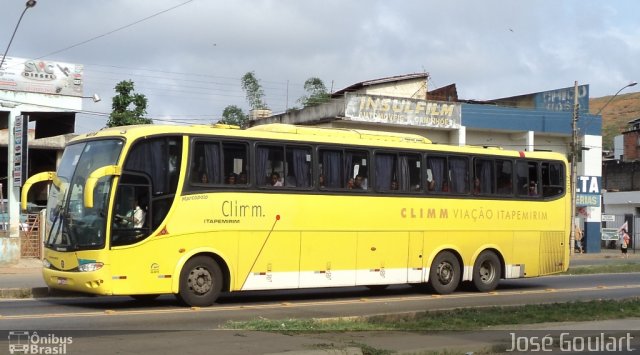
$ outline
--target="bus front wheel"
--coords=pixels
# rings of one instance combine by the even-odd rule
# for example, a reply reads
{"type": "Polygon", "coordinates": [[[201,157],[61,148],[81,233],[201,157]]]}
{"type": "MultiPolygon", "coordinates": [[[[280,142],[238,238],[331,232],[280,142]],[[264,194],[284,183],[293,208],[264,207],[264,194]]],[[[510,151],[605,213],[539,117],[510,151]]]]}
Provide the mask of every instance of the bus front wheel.
{"type": "Polygon", "coordinates": [[[222,288],[222,273],[220,268],[214,260],[209,257],[203,256],[195,256],[185,263],[180,275],[179,293],[177,295],[178,299],[187,305],[200,307],[212,305],[218,297],[222,288]]]}
{"type": "Polygon", "coordinates": [[[501,276],[501,264],[497,255],[490,251],[483,251],[478,257],[474,264],[472,280],[475,288],[481,292],[486,292],[493,291],[497,286],[501,276]]]}
{"type": "Polygon", "coordinates": [[[449,294],[456,290],[461,279],[461,267],[456,257],[451,252],[445,251],[438,254],[432,263],[430,268],[429,283],[434,291],[439,294],[449,294]]]}

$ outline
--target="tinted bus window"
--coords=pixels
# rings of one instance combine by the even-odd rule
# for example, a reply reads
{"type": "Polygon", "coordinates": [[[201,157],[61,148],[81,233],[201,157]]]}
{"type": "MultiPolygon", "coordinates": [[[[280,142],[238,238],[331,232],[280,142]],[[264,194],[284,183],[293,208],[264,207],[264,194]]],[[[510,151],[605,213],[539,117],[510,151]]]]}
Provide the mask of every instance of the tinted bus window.
{"type": "Polygon", "coordinates": [[[197,141],[194,145],[190,165],[190,181],[195,184],[221,184],[220,152],[220,146],[219,142],[201,141],[197,141]]]}
{"type": "Polygon", "coordinates": [[[527,196],[532,197],[539,196],[539,186],[538,165],[536,162],[518,161],[516,163],[516,179],[517,183],[516,187],[518,196],[527,196]]]}
{"type": "Polygon", "coordinates": [[[426,185],[429,191],[438,192],[449,192],[449,182],[446,158],[438,156],[430,156],[427,158],[426,185]]]}
{"type": "Polygon", "coordinates": [[[448,160],[449,164],[450,186],[450,192],[457,193],[461,194],[469,192],[469,165],[468,158],[464,157],[451,156],[448,160]]]}
{"type": "Polygon", "coordinates": [[[497,188],[497,193],[501,195],[513,195],[513,165],[512,161],[508,160],[497,159],[496,162],[497,188]]]}
{"type": "Polygon", "coordinates": [[[378,153],[375,156],[375,183],[377,191],[399,191],[404,192],[421,190],[420,180],[421,182],[420,155],[414,154],[378,153]]]}
{"type": "Polygon", "coordinates": [[[344,173],[343,158],[342,160],[343,152],[340,150],[321,149],[319,152],[320,168],[320,187],[331,188],[342,188],[346,186],[346,174],[344,173]]]}
{"type": "Polygon", "coordinates": [[[563,164],[559,163],[551,162],[544,162],[541,167],[542,171],[543,196],[548,197],[561,196],[564,192],[565,187],[564,176],[564,171],[563,164]]]}
{"type": "Polygon", "coordinates": [[[495,194],[495,181],[494,162],[492,159],[488,159],[476,158],[474,161],[474,176],[472,192],[474,194],[480,194],[484,195],[489,194],[495,194]]]}
{"type": "Polygon", "coordinates": [[[222,165],[225,178],[225,183],[231,185],[248,185],[248,154],[247,149],[248,147],[246,143],[232,142],[222,142],[222,165]]]}
{"type": "Polygon", "coordinates": [[[369,181],[368,164],[368,152],[364,151],[353,151],[347,150],[345,153],[345,168],[347,172],[347,188],[355,190],[367,190],[369,181]]]}
{"type": "Polygon", "coordinates": [[[308,188],[312,186],[311,172],[312,160],[311,149],[307,147],[285,146],[285,175],[284,183],[285,187],[291,187],[308,188]]]}
{"type": "Polygon", "coordinates": [[[256,160],[257,170],[260,172],[258,185],[274,187],[297,187],[306,188],[311,187],[311,173],[312,157],[310,147],[290,146],[262,145],[258,146],[256,160]]]}

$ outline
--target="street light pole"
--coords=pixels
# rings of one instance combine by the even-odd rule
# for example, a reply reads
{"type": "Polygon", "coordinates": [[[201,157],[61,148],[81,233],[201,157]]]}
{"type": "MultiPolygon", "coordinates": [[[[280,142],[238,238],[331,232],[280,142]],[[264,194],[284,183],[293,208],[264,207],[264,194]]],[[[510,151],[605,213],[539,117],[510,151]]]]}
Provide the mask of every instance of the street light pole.
{"type": "Polygon", "coordinates": [[[570,253],[572,256],[575,252],[575,240],[576,220],[575,216],[576,202],[577,167],[578,143],[578,134],[577,123],[579,115],[578,86],[578,82],[575,80],[574,87],[574,105],[572,119],[572,135],[570,157],[571,155],[571,207],[570,214],[571,218],[570,245],[570,253]]]}
{"type": "Polygon", "coordinates": [[[0,70],[1,70],[7,54],[15,35],[22,19],[27,10],[28,9],[35,6],[37,2],[36,0],[28,0],[25,5],[25,7],[19,18],[19,19],[14,29],[13,33],[2,57],[2,59],[0,59],[0,70]]]}
{"type": "Polygon", "coordinates": [[[600,114],[609,103],[611,103],[616,96],[623,90],[626,88],[631,87],[637,85],[637,82],[633,81],[623,87],[614,94],[599,110],[595,115],[600,115],[600,114]]]}
{"type": "MultiPolygon", "coordinates": [[[[16,121],[16,116],[21,115],[21,111],[13,107],[9,112],[7,127],[8,132],[7,137],[8,141],[7,146],[8,155],[7,156],[7,194],[9,222],[8,239],[3,244],[9,252],[5,255],[0,257],[0,261],[4,262],[15,263],[19,261],[20,255],[19,220],[20,220],[19,201],[20,198],[19,187],[14,186],[13,171],[15,168],[15,143],[16,139],[14,130],[16,121]]],[[[29,0],[25,3],[25,7],[15,27],[10,40],[0,62],[0,71],[6,59],[9,49],[22,19],[27,10],[35,6],[37,0],[29,0]]]]}

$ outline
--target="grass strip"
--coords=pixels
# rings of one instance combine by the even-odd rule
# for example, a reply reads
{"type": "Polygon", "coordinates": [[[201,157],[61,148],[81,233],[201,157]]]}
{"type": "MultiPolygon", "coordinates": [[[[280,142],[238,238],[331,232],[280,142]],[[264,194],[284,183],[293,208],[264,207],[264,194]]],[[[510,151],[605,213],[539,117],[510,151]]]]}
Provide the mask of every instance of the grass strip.
{"type": "Polygon", "coordinates": [[[588,274],[611,273],[621,273],[640,272],[640,263],[634,262],[622,262],[614,264],[591,265],[571,267],[563,274],[568,275],[583,275],[588,274]]]}
{"type": "Polygon", "coordinates": [[[361,331],[368,330],[411,331],[446,330],[473,330],[482,329],[489,326],[506,325],[531,324],[546,322],[590,321],[597,320],[618,319],[637,316],[640,312],[640,297],[626,300],[601,300],[581,302],[558,303],[534,305],[473,308],[464,308],[442,311],[434,311],[405,314],[386,315],[323,320],[311,319],[297,319],[273,320],[262,318],[249,321],[229,321],[223,327],[229,329],[266,331],[285,333],[312,332],[361,331]]]}

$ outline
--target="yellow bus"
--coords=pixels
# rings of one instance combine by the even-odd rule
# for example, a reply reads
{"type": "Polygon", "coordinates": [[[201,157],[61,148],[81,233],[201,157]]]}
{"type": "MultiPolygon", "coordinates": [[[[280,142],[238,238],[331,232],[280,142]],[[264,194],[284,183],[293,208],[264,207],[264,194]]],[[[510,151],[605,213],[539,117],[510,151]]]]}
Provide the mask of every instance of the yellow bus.
{"type": "Polygon", "coordinates": [[[450,294],[466,281],[482,292],[496,289],[499,280],[546,275],[566,271],[569,262],[570,200],[567,161],[561,154],[546,152],[521,152],[490,148],[435,144],[419,135],[360,130],[317,128],[272,123],[243,130],[224,125],[183,127],[152,125],[117,127],[79,136],[67,145],[57,171],[37,174],[26,181],[21,194],[24,208],[30,186],[37,182],[52,181],[48,202],[43,277],[50,288],[104,295],[129,295],[137,299],[150,299],[161,294],[174,294],[187,305],[206,306],[213,304],[221,292],[349,286],[383,288],[392,284],[428,284],[437,294],[450,294]]]}

